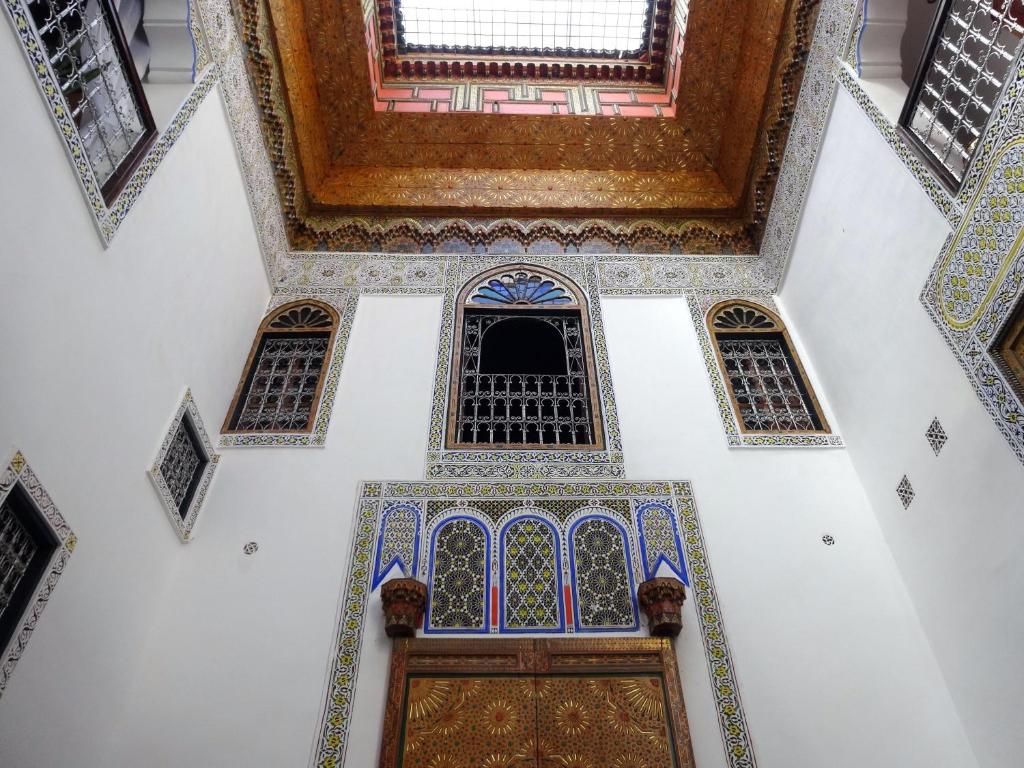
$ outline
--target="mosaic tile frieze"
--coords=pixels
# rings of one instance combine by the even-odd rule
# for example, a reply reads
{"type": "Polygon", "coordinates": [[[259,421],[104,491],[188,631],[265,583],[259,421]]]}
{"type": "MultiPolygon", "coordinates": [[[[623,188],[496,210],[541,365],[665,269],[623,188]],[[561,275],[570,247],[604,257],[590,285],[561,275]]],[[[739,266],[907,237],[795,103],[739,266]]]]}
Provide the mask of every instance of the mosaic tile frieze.
{"type": "Polygon", "coordinates": [[[412,502],[393,502],[385,506],[382,513],[378,537],[374,573],[370,588],[375,589],[391,572],[396,565],[403,576],[409,577],[417,573],[420,537],[423,516],[420,504],[412,502]]]}
{"type": "Polygon", "coordinates": [[[426,477],[437,480],[444,477],[508,479],[623,476],[624,470],[621,440],[614,398],[594,261],[581,257],[538,257],[528,262],[554,271],[567,277],[579,286],[585,295],[592,339],[593,363],[605,444],[602,450],[477,450],[445,449],[448,419],[456,320],[456,297],[467,282],[487,270],[508,264],[508,260],[491,257],[464,257],[450,260],[447,270],[441,328],[438,346],[438,368],[435,379],[428,442],[426,477]]]}
{"type": "Polygon", "coordinates": [[[56,540],[56,544],[45,565],[45,570],[15,627],[10,641],[0,649],[0,696],[6,688],[11,676],[27,645],[77,543],[77,538],[49,495],[34,471],[20,451],[15,453],[0,474],[0,506],[4,505],[14,490],[19,487],[38,513],[49,534],[56,540]]]}
{"type": "Polygon", "coordinates": [[[24,0],[3,0],[4,8],[52,119],[59,133],[103,244],[108,245],[165,157],[189,124],[198,109],[220,78],[219,63],[210,57],[196,0],[190,0],[188,8],[189,25],[196,54],[196,73],[193,87],[167,127],[160,134],[117,197],[108,205],[103,198],[100,185],[92,168],[69,107],[55,76],[24,0]]]}
{"type": "Polygon", "coordinates": [[[920,295],[922,303],[1015,455],[1024,462],[1024,404],[992,352],[1024,291],[1024,118],[1024,94],[1019,77],[1007,92],[1004,100],[1013,107],[1004,124],[1005,144],[980,154],[988,159],[988,166],[972,171],[980,178],[960,222],[945,244],[920,295]]]}
{"type": "Polygon", "coordinates": [[[326,441],[328,429],[340,380],[343,362],[357,306],[358,294],[352,290],[326,294],[306,293],[299,294],[279,293],[274,294],[266,310],[265,317],[278,307],[298,300],[311,299],[322,301],[335,309],[340,319],[335,334],[333,348],[325,365],[326,372],[312,429],[309,433],[269,432],[225,432],[220,435],[218,446],[222,448],[239,447],[272,447],[279,446],[302,447],[323,447],[326,441]]]}
{"type": "MultiPolygon", "coordinates": [[[[521,502],[464,501],[447,507],[429,500],[425,535],[418,545],[419,577],[428,585],[429,597],[424,631],[428,634],[446,632],[564,632],[568,623],[578,631],[636,630],[639,622],[635,593],[639,563],[633,555],[638,549],[628,504],[601,506],[592,501],[527,499],[521,502]]],[[[388,551],[387,537],[393,533],[382,515],[377,544],[379,553],[388,551]]],[[[390,566],[382,553],[374,562],[374,573],[385,573],[390,566]]],[[[402,545],[407,548],[414,546],[410,529],[402,545]]],[[[414,499],[400,503],[413,506],[414,499]]]]}
{"type": "Polygon", "coordinates": [[[772,296],[764,294],[746,294],[742,295],[709,293],[692,293],[687,296],[691,317],[701,350],[709,380],[726,436],[727,444],[732,448],[790,448],[797,447],[820,448],[839,448],[844,446],[842,438],[834,433],[746,433],[741,430],[714,347],[714,342],[706,324],[707,313],[714,305],[724,300],[736,299],[761,305],[778,314],[778,309],[772,296]]]}
{"type": "Polygon", "coordinates": [[[657,500],[636,504],[636,523],[641,550],[640,554],[644,580],[654,578],[662,565],[667,566],[685,585],[690,583],[685,569],[681,539],[675,514],[669,505],[657,500]]]}
{"type": "Polygon", "coordinates": [[[163,506],[176,532],[183,542],[191,540],[194,528],[220,459],[213,446],[190,390],[186,390],[148,473],[163,506]]]}
{"type": "MultiPolygon", "coordinates": [[[[355,509],[356,523],[326,692],[313,755],[313,765],[323,768],[345,768],[366,614],[370,606],[376,553],[385,510],[412,504],[425,511],[432,532],[460,521],[489,532],[491,547],[501,526],[518,519],[543,519],[563,534],[574,526],[579,530],[591,520],[617,521],[628,534],[631,546],[635,543],[637,512],[653,502],[672,512],[683,550],[685,571],[691,576],[694,601],[722,738],[724,758],[729,768],[753,768],[756,764],[698,515],[688,482],[623,482],[609,480],[597,482],[441,482],[421,481],[364,483],[355,509]],[[595,510],[607,517],[594,517],[595,510]]],[[[460,550],[480,560],[479,535],[464,542],[460,550]]],[[[604,555],[614,550],[614,534],[595,544],[595,554],[604,555]]],[[[634,573],[641,574],[636,546],[629,555],[634,573]]],[[[573,623],[567,621],[564,632],[574,631],[573,623]]],[[[428,566],[421,559],[420,574],[428,566]]]]}

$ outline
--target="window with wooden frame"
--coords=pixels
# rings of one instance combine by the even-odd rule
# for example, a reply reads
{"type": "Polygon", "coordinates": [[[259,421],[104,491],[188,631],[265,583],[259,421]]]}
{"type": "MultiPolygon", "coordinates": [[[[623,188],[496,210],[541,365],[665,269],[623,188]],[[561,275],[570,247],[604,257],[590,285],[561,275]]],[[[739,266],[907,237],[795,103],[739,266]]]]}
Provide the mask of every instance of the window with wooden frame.
{"type": "Polygon", "coordinates": [[[750,302],[732,300],[718,303],[707,314],[707,323],[721,372],[726,384],[740,431],[750,433],[830,433],[829,427],[783,322],[774,312],[750,302]]]}
{"type": "Polygon", "coordinates": [[[983,136],[1008,80],[1012,80],[1024,43],[1024,0],[941,0],[898,124],[910,143],[930,164],[943,182],[953,189],[959,188],[971,160],[981,145],[983,136]]]}
{"type": "Polygon", "coordinates": [[[84,148],[86,157],[108,206],[116,198],[155,140],[158,133],[113,0],[27,0],[26,7],[84,148]]]}
{"type": "Polygon", "coordinates": [[[993,349],[994,356],[1019,397],[1024,398],[1024,296],[1018,298],[1017,303],[1004,329],[997,339],[993,349]]]}
{"type": "Polygon", "coordinates": [[[328,304],[313,300],[300,300],[278,307],[268,314],[261,324],[222,430],[233,433],[307,433],[312,430],[322,393],[326,371],[339,322],[337,311],[328,304]]]}
{"type": "Polygon", "coordinates": [[[544,768],[555,766],[647,766],[662,768],[693,768],[694,760],[673,644],[666,639],[622,638],[605,640],[554,639],[550,640],[401,640],[394,642],[379,768],[405,768],[473,766],[544,768]]]}
{"type": "Polygon", "coordinates": [[[534,265],[518,264],[493,269],[469,281],[457,297],[454,353],[446,446],[450,449],[468,448],[603,449],[604,443],[587,306],[582,290],[566,277],[534,265]]]}

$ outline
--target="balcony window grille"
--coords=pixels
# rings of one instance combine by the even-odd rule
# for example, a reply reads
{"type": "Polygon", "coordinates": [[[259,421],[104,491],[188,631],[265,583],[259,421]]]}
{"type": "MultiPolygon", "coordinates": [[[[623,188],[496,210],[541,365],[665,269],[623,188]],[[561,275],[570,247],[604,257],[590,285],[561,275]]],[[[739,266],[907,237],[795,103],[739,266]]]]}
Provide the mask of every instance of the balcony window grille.
{"type": "Polygon", "coordinates": [[[334,308],[320,302],[298,301],[277,309],[265,318],[258,333],[224,427],[225,432],[258,432],[281,433],[311,431],[319,404],[326,369],[338,324],[338,316],[334,308]]]}
{"type": "Polygon", "coordinates": [[[899,122],[913,145],[929,160],[945,183],[954,188],[958,187],[978,147],[1007,81],[1012,75],[1024,41],[1024,0],[941,0],[942,6],[937,16],[899,122]]]}
{"type": "Polygon", "coordinates": [[[603,441],[597,403],[588,320],[579,289],[562,277],[526,266],[500,269],[474,279],[460,294],[457,323],[459,345],[453,367],[453,390],[449,423],[449,447],[585,448],[599,448],[603,441]]]}
{"type": "Polygon", "coordinates": [[[0,505],[0,652],[6,647],[31,602],[37,587],[44,575],[53,553],[60,543],[46,524],[41,515],[20,485],[16,484],[0,505]]]}
{"type": "Polygon", "coordinates": [[[52,70],[77,129],[87,158],[108,205],[116,197],[155,139],[156,129],[116,13],[110,0],[29,0],[27,7],[52,70]]]}
{"type": "Polygon", "coordinates": [[[729,392],[740,431],[778,433],[829,432],[830,430],[781,319],[765,308],[749,303],[722,302],[709,311],[708,322],[722,374],[729,392]]]}

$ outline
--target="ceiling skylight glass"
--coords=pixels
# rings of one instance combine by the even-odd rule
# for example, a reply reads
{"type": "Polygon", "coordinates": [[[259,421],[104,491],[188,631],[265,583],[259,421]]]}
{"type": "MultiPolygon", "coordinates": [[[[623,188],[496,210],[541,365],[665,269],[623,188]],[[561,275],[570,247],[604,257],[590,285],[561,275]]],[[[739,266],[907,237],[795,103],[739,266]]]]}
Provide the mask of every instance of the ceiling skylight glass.
{"type": "Polygon", "coordinates": [[[460,51],[469,53],[510,52],[537,54],[552,52],[607,58],[632,58],[645,50],[648,44],[652,0],[462,0],[397,0],[399,51],[460,51]]]}

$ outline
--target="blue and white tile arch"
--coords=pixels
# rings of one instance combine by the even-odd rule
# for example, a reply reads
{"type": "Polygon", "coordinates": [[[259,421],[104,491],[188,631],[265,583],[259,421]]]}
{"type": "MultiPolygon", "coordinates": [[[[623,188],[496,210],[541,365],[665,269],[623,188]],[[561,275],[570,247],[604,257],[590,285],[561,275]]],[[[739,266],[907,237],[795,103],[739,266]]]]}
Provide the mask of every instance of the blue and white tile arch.
{"type": "MultiPolygon", "coordinates": [[[[432,565],[422,556],[432,539],[440,539],[445,527],[460,522],[461,533],[470,532],[455,550],[463,562],[485,560],[484,614],[489,619],[488,631],[509,632],[517,628],[489,621],[495,610],[486,593],[500,589],[497,559],[480,549],[480,542],[492,550],[503,532],[518,535],[517,522],[536,521],[537,527],[523,527],[525,536],[553,534],[551,552],[564,577],[571,555],[565,546],[566,536],[594,522],[622,530],[626,541],[630,573],[638,581],[657,562],[676,563],[690,585],[690,598],[701,635],[723,746],[723,763],[731,768],[754,768],[756,763],[699,518],[689,482],[631,482],[610,480],[548,482],[426,481],[364,483],[357,501],[350,558],[312,761],[319,768],[345,768],[350,732],[367,611],[379,609],[372,598],[375,581],[394,559],[383,552],[419,552],[419,576],[426,579],[432,565]],[[389,524],[398,508],[416,513],[414,525],[406,517],[400,528],[389,524]],[[398,543],[398,529],[413,537],[421,531],[418,548],[398,543]],[[669,513],[672,534],[656,529],[663,512],[669,513]],[[384,536],[390,536],[390,543],[380,544],[384,536]],[[641,565],[640,551],[648,565],[641,565]]],[[[526,614],[525,622],[549,623],[551,613],[526,614]]],[[[550,594],[550,579],[540,578],[538,594],[550,594]]],[[[575,632],[574,622],[568,619],[557,632],[575,632]]],[[[529,563],[530,567],[543,574],[544,564],[529,563]]]]}

